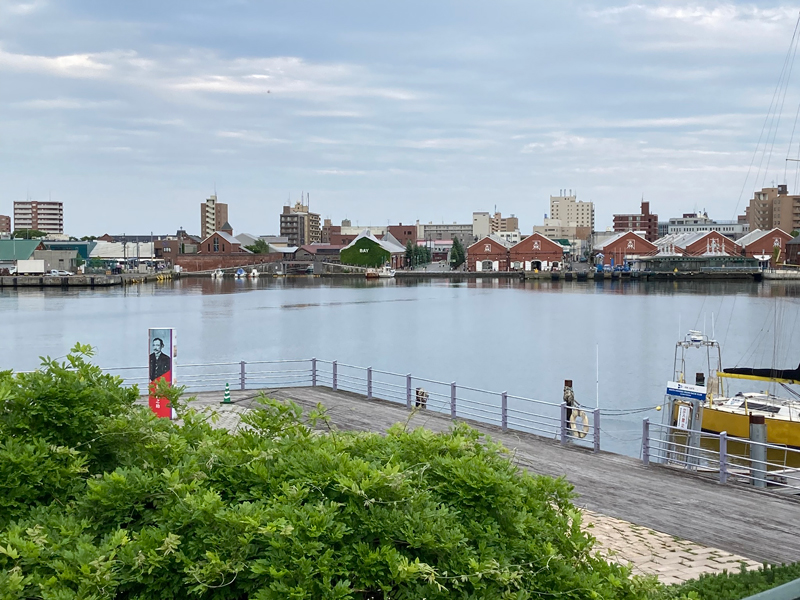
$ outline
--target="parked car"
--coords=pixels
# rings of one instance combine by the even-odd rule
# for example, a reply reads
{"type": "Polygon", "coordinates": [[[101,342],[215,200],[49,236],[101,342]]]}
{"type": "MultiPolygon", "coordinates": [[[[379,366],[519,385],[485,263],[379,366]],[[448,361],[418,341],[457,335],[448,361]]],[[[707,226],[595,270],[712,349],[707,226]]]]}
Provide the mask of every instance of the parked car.
{"type": "Polygon", "coordinates": [[[49,272],[51,276],[70,276],[74,274],[70,272],[65,270],[59,270],[53,269],[49,272]]]}

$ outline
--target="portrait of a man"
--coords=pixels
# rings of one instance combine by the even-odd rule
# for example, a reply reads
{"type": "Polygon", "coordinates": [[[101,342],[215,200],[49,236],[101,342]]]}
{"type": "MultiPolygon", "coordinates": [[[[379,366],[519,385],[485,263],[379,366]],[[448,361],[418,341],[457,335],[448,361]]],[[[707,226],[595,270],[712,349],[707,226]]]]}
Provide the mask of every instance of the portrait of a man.
{"type": "Polygon", "coordinates": [[[175,381],[175,363],[174,359],[175,345],[175,330],[170,328],[149,329],[149,404],[154,413],[161,417],[172,418],[172,410],[168,399],[157,396],[156,390],[159,381],[164,381],[171,386],[175,381]]]}
{"type": "Polygon", "coordinates": [[[171,358],[164,351],[165,345],[163,339],[156,337],[152,341],[151,352],[149,359],[149,377],[151,382],[160,378],[171,371],[171,358]]]}

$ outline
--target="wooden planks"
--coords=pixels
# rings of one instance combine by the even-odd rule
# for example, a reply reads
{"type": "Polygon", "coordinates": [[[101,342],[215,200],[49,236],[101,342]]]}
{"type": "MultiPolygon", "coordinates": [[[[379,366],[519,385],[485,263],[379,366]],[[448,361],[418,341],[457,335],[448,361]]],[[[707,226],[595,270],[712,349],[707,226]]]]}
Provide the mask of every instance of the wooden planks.
{"type": "MultiPolygon", "coordinates": [[[[712,479],[656,465],[645,467],[635,458],[603,452],[596,454],[581,448],[560,445],[556,441],[518,432],[503,433],[499,427],[468,421],[471,425],[514,450],[514,460],[521,466],[535,473],[564,477],[575,487],[577,504],[590,510],[708,546],[717,548],[762,562],[779,563],[800,561],[800,500],[735,485],[720,485],[712,479]]],[[[321,403],[327,407],[332,423],[341,429],[383,432],[396,422],[408,422],[409,427],[425,427],[434,431],[446,431],[453,423],[448,416],[430,411],[420,411],[411,415],[403,405],[321,387],[264,390],[269,397],[294,400],[306,410],[321,403]]],[[[231,392],[233,401],[243,405],[250,405],[258,391],[231,392]]],[[[198,394],[199,403],[217,403],[221,398],[220,392],[198,394]]]]}

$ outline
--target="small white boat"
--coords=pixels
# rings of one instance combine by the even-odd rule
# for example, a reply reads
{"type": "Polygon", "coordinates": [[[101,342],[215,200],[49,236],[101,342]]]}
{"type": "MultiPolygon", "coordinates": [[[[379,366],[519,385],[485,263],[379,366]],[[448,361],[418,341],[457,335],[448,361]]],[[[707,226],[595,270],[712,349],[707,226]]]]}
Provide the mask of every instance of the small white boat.
{"type": "Polygon", "coordinates": [[[258,270],[254,268],[253,268],[249,274],[248,277],[251,278],[258,278],[260,274],[258,270]]]}
{"type": "Polygon", "coordinates": [[[235,274],[235,278],[238,279],[242,279],[246,278],[246,274],[244,270],[242,268],[238,268],[235,274]]]}
{"type": "Polygon", "coordinates": [[[212,272],[211,278],[215,279],[222,279],[224,275],[223,271],[219,268],[212,272]]]}
{"type": "Polygon", "coordinates": [[[379,278],[394,278],[396,271],[387,265],[378,269],[376,268],[368,268],[365,274],[366,278],[370,279],[379,278]]]}

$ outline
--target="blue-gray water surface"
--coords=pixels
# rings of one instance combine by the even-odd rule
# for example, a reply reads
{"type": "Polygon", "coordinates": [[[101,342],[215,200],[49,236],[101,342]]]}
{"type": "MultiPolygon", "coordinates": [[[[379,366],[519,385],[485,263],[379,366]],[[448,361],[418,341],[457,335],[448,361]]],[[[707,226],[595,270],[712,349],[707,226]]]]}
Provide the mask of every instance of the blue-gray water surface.
{"type": "MultiPolygon", "coordinates": [[[[64,356],[76,341],[92,344],[97,349],[96,362],[104,367],[146,364],[148,327],[177,327],[180,364],[316,357],[397,372],[560,403],[564,379],[573,379],[577,401],[593,407],[596,400],[597,351],[599,347],[599,406],[620,409],[656,406],[663,401],[665,382],[672,378],[675,341],[690,329],[702,329],[720,341],[725,365],[795,367],[800,360],[800,336],[795,335],[800,309],[800,285],[741,282],[654,283],[650,282],[561,283],[494,280],[389,280],[302,278],[248,281],[195,279],[104,289],[1,289],[0,297],[0,369],[29,370],[37,367],[40,355],[64,356]]],[[[603,449],[638,455],[642,417],[660,421],[659,413],[650,411],[603,419],[603,449]]]]}

